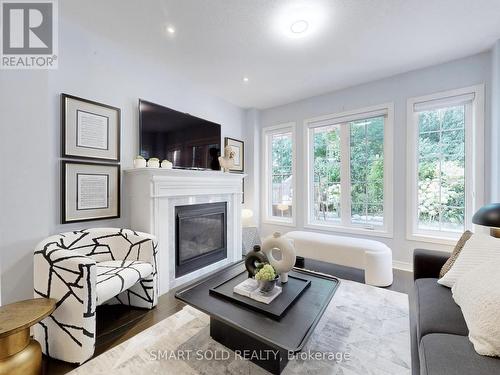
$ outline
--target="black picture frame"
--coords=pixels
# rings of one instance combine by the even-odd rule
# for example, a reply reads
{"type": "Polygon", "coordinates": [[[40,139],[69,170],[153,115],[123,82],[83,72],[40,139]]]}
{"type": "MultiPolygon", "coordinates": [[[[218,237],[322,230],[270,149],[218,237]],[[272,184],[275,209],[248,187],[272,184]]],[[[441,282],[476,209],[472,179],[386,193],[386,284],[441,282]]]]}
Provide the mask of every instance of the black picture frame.
{"type": "MultiPolygon", "coordinates": [[[[224,137],[224,148],[228,146],[234,146],[229,143],[234,143],[239,144],[240,148],[240,155],[241,167],[237,167],[237,168],[234,167],[229,169],[230,172],[244,173],[244,158],[245,160],[244,153],[244,141],[228,137],[224,137]]],[[[221,153],[224,154],[224,152],[221,153]]]]}
{"type": "MultiPolygon", "coordinates": [[[[61,182],[60,186],[61,192],[61,200],[60,204],[61,212],[61,224],[66,224],[91,221],[114,219],[120,218],[121,214],[121,168],[119,164],[107,163],[95,163],[83,161],[63,160],[61,162],[61,182]],[[66,182],[67,176],[67,167],[70,165],[76,165],[89,166],[97,168],[102,167],[107,167],[116,169],[116,195],[115,199],[116,203],[116,215],[97,216],[81,219],[69,219],[67,216],[68,198],[66,182]]],[[[97,211],[100,209],[85,209],[85,211],[95,210],[97,211]]],[[[108,177],[108,188],[109,190],[110,179],[108,177]]],[[[94,174],[102,175],[103,174],[98,172],[94,174]]],[[[108,196],[108,209],[109,207],[109,198],[108,196]]],[[[78,202],[74,202],[76,206],[78,202]]]]}
{"type": "MultiPolygon", "coordinates": [[[[61,157],[64,158],[88,160],[99,160],[109,162],[120,162],[121,156],[121,109],[117,107],[68,94],[62,93],[61,98],[61,157]],[[116,157],[88,156],[70,152],[67,142],[68,127],[69,125],[66,120],[68,112],[67,105],[67,100],[71,100],[99,107],[116,112],[116,129],[114,149],[116,150],[116,157]]],[[[109,151],[110,145],[110,130],[109,117],[108,120],[108,148],[99,151],[109,151]]],[[[84,112],[89,113],[88,110],[77,109],[75,112],[84,112]]],[[[85,147],[88,153],[92,151],[92,147],[85,147]]],[[[90,113],[97,116],[106,117],[100,114],[91,112],[90,113]]],[[[82,147],[76,140],[75,147],[82,147]]],[[[76,120],[75,127],[77,128],[78,125],[76,120]]]]}

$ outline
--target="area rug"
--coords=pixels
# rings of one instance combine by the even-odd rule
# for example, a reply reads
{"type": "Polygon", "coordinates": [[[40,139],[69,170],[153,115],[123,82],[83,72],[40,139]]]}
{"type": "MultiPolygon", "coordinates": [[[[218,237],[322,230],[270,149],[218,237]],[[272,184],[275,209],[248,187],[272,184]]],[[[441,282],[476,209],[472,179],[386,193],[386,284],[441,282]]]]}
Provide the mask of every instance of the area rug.
{"type": "MultiPolygon", "coordinates": [[[[282,375],[315,374],[340,374],[344,375],[363,374],[391,374],[404,375],[410,373],[410,340],[407,295],[350,281],[342,280],[339,288],[302,352],[296,356],[292,356],[282,375]]],[[[84,364],[70,373],[74,375],[115,374],[137,374],[218,375],[225,374],[254,375],[269,374],[265,370],[238,355],[211,339],[209,335],[209,316],[187,305],[180,311],[121,344],[84,364]]]]}

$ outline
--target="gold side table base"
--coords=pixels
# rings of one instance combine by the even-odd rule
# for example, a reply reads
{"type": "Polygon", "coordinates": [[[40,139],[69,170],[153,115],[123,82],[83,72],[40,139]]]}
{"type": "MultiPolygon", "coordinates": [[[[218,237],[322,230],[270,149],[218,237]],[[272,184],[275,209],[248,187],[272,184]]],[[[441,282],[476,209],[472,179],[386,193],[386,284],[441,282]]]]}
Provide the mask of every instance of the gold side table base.
{"type": "Polygon", "coordinates": [[[9,304],[4,306],[0,306],[0,375],[37,375],[41,374],[42,366],[42,353],[40,344],[36,341],[30,338],[30,327],[39,322],[48,316],[55,310],[57,301],[55,299],[41,298],[37,298],[9,304]]]}
{"type": "Polygon", "coordinates": [[[0,339],[0,375],[38,375],[41,373],[42,363],[42,354],[40,344],[36,341],[31,339],[29,335],[29,328],[0,339]]]}

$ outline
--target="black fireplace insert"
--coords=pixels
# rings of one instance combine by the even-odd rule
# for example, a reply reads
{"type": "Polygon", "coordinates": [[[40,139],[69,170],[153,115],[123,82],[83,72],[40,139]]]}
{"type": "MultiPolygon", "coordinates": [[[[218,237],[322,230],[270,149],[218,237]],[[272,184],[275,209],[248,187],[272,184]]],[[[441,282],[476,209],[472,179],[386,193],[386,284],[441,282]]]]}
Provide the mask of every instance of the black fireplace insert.
{"type": "Polygon", "coordinates": [[[180,206],[175,206],[176,227],[175,276],[179,277],[224,259],[227,257],[227,202],[212,203],[180,206]]]}

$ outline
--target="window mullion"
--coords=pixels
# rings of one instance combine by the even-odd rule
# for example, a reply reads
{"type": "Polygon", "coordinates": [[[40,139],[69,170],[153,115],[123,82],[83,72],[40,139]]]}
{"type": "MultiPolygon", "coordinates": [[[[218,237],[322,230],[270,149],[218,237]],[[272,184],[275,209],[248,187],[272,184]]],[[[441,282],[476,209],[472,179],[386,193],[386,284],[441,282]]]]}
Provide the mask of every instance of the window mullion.
{"type": "Polygon", "coordinates": [[[341,172],[341,222],[343,226],[351,226],[351,192],[350,169],[350,123],[340,124],[340,137],[341,141],[340,148],[341,172]]]}

